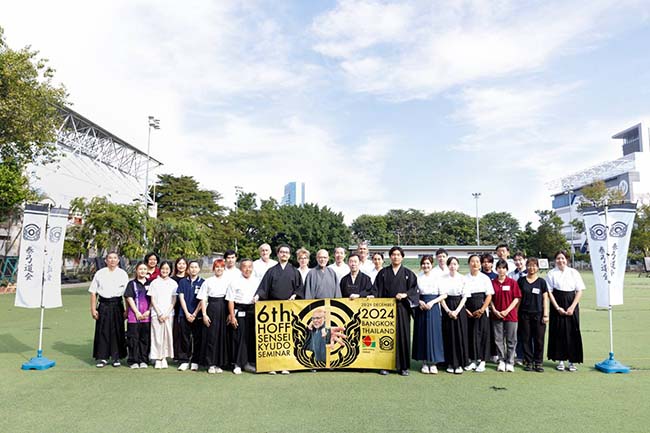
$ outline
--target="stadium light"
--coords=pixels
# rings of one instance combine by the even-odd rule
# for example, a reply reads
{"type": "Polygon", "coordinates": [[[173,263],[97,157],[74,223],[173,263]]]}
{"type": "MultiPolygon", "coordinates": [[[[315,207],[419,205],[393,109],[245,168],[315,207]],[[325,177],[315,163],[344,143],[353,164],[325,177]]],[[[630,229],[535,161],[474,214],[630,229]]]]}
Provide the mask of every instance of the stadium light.
{"type": "Polygon", "coordinates": [[[476,242],[477,246],[480,246],[480,242],[479,223],[479,218],[478,201],[481,196],[480,192],[476,193],[472,193],[473,198],[474,197],[476,204],[476,242]]]}
{"type": "Polygon", "coordinates": [[[160,120],[155,118],[154,116],[148,116],[148,126],[147,155],[147,159],[145,175],[144,206],[145,209],[143,229],[143,237],[145,246],[148,246],[148,242],[146,230],[146,223],[148,215],[148,198],[149,186],[148,182],[149,172],[150,150],[150,146],[151,132],[152,128],[157,130],[160,129],[160,120]]]}

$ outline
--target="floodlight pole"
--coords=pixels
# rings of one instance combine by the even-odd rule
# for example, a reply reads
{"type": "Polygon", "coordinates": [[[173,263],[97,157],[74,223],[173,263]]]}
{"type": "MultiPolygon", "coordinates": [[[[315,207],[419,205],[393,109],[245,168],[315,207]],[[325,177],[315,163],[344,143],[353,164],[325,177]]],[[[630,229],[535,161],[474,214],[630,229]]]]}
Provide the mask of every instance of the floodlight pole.
{"type": "Polygon", "coordinates": [[[147,233],[147,229],[146,225],[148,216],[148,201],[149,185],[148,181],[149,175],[150,149],[150,144],[151,132],[152,128],[155,129],[160,129],[159,119],[154,118],[154,116],[148,116],[148,129],[147,152],[147,156],[145,176],[145,188],[143,200],[144,202],[144,215],[143,234],[143,238],[145,246],[149,245],[148,244],[147,233]]]}
{"type": "Polygon", "coordinates": [[[571,262],[571,266],[575,266],[574,259],[575,252],[574,239],[574,234],[572,220],[572,214],[573,190],[569,189],[563,193],[568,194],[569,200],[569,215],[570,237],[570,246],[571,262]]]}
{"type": "Polygon", "coordinates": [[[477,246],[480,246],[480,242],[479,223],[479,216],[478,201],[481,196],[480,192],[476,193],[472,193],[473,198],[474,197],[476,205],[476,242],[477,246]]]}

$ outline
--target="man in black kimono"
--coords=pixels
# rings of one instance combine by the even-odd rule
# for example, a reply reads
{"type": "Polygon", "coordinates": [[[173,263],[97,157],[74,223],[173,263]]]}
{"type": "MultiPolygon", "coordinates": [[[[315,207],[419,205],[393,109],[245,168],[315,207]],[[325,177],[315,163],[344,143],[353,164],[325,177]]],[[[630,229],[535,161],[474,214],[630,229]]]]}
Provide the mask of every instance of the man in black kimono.
{"type": "Polygon", "coordinates": [[[304,293],[301,276],[299,272],[293,265],[288,262],[290,257],[290,247],[287,245],[280,245],[277,250],[277,254],[279,263],[269,269],[264,275],[256,292],[254,300],[291,300],[304,298],[304,293]]]}
{"type": "MultiPolygon", "coordinates": [[[[410,352],[411,322],[412,307],[418,305],[419,299],[417,287],[417,277],[413,272],[401,265],[404,255],[402,247],[393,246],[389,251],[391,266],[383,268],[377,275],[374,284],[374,289],[378,298],[395,298],[397,314],[396,339],[396,367],[402,376],[408,376],[410,365],[410,352]]],[[[385,376],[389,373],[385,370],[381,370],[380,374],[385,376]]]]}
{"type": "Polygon", "coordinates": [[[342,297],[353,299],[361,297],[374,297],[372,282],[369,276],[361,272],[359,268],[360,264],[360,258],[355,252],[349,256],[348,263],[351,271],[341,279],[340,286],[342,297]]]}

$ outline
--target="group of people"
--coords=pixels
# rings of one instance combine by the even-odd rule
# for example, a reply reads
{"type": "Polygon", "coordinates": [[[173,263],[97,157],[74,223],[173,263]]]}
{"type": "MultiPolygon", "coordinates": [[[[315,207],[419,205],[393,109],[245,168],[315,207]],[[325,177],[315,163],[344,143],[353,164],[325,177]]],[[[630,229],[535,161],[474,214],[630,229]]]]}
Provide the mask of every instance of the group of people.
{"type": "Polygon", "coordinates": [[[496,248],[497,261],[489,254],[468,256],[469,273],[461,276],[458,259],[442,249],[421,258],[419,275],[403,266],[404,250],[396,245],[389,250],[390,266],[385,266],[382,252],[369,256],[367,243],[363,242],[347,259],[345,248],[335,248],[333,264],[326,249],[316,251],[317,267],[309,268],[310,252],[303,248],[296,252],[297,268],[290,263],[291,248],[284,244],[276,249],[278,261],[271,259],[271,248],[267,243],[260,246],[258,260],[242,259],[238,268],[236,251],[228,250],[212,264],[213,276],[202,279],[198,261],[179,258],[173,263],[161,260],[152,252],[136,265],[133,280],[119,266],[118,253],[110,252],[106,257],[106,267],[96,272],[89,289],[91,315],[96,320],[93,355],[101,369],[111,361],[115,368],[125,356],[130,368],[168,368],[168,359],[177,360],[178,370],[197,370],[204,365],[209,373],[222,373],[226,368],[237,374],[255,371],[255,323],[254,304],[259,301],[278,300],[375,297],[396,299],[396,371],[403,376],[409,375],[411,358],[422,362],[421,373],[436,374],[441,366],[454,375],[465,371],[484,372],[488,361],[494,362],[498,372],[514,372],[516,361],[527,371],[542,372],[544,342],[547,323],[549,327],[548,359],[558,362],[556,369],[572,371],[583,361],[578,305],[585,286],[579,273],[568,266],[566,251],[555,254],[555,266],[544,279],[538,275],[539,265],[537,258],[526,258],[518,251],[511,260],[508,246],[502,243],[496,248]],[[411,338],[411,319],[415,329],[411,338]]]}

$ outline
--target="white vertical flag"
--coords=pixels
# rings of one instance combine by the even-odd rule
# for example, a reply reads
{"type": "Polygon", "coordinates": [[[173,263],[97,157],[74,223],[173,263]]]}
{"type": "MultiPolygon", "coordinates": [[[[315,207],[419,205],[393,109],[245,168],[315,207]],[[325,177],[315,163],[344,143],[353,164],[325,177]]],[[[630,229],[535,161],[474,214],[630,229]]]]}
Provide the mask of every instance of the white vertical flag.
{"type": "Polygon", "coordinates": [[[629,203],[608,206],[606,214],[604,208],[588,208],[583,213],[584,220],[588,235],[590,257],[596,285],[597,295],[597,306],[605,308],[611,305],[623,305],[623,291],[627,257],[636,209],[636,204],[629,203]]]}
{"type": "Polygon", "coordinates": [[[63,248],[68,217],[69,209],[56,208],[52,208],[49,215],[47,227],[46,248],[43,287],[43,306],[46,308],[54,308],[62,306],[61,290],[61,272],[63,261],[63,248]]]}
{"type": "Polygon", "coordinates": [[[43,205],[26,205],[23,220],[23,227],[20,248],[15,302],[15,306],[29,308],[39,308],[41,304],[41,296],[45,256],[45,242],[48,207],[43,205]]]}

